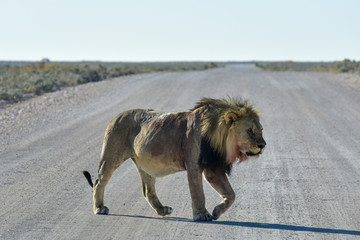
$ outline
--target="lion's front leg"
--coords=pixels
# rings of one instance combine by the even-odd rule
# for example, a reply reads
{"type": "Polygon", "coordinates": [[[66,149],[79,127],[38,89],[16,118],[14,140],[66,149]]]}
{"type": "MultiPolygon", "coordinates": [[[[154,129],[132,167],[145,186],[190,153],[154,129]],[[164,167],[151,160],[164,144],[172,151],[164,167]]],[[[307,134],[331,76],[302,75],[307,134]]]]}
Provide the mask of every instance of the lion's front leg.
{"type": "Polygon", "coordinates": [[[214,218],[208,212],[205,207],[205,197],[203,189],[202,178],[202,174],[201,170],[196,168],[197,169],[188,169],[187,172],[188,179],[189,185],[192,201],[193,215],[193,219],[196,221],[210,221],[214,218]]]}
{"type": "Polygon", "coordinates": [[[220,204],[215,207],[212,214],[214,220],[218,219],[221,214],[222,214],[231,206],[235,199],[235,194],[232,188],[224,171],[218,169],[215,172],[208,169],[207,168],[204,172],[204,174],[206,179],[213,188],[222,196],[223,200],[220,204]]]}

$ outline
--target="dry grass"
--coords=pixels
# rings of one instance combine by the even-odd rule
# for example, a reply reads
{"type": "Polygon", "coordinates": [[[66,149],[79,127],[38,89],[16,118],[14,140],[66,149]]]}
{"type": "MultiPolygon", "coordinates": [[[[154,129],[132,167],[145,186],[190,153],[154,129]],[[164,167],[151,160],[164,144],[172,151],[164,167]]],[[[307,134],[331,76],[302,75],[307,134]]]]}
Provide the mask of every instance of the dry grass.
{"type": "Polygon", "coordinates": [[[311,71],[320,72],[343,73],[351,73],[360,74],[360,62],[353,61],[346,59],[342,61],[330,62],[294,62],[290,61],[282,62],[257,63],[256,66],[262,69],[269,71],[311,71]]]}
{"type": "Polygon", "coordinates": [[[192,62],[154,63],[98,63],[94,62],[82,63],[49,63],[41,62],[39,63],[29,63],[25,64],[13,63],[3,63],[0,67],[0,100],[4,100],[12,102],[16,102],[22,100],[26,96],[40,95],[46,92],[56,91],[64,87],[90,82],[94,82],[121,76],[133,74],[150,72],[173,71],[202,70],[217,67],[216,63],[192,62]]]}

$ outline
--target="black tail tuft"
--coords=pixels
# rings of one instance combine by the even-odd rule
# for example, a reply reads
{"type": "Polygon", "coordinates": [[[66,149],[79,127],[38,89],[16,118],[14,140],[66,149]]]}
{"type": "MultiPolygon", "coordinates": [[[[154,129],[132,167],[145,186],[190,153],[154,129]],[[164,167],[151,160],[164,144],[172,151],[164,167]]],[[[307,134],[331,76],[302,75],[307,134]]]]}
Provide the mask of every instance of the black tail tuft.
{"type": "Polygon", "coordinates": [[[91,187],[93,187],[93,184],[90,173],[88,171],[84,171],[81,173],[83,173],[88,182],[91,187]]]}

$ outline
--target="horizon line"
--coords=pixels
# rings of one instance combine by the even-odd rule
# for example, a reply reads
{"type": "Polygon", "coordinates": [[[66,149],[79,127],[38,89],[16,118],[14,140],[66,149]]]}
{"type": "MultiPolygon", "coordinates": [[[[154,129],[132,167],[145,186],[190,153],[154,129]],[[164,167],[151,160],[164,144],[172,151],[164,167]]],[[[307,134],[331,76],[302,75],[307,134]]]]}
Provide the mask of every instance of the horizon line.
{"type": "Polygon", "coordinates": [[[46,59],[50,62],[93,62],[116,63],[152,63],[157,62],[161,63],[172,62],[210,62],[231,63],[231,62],[238,63],[246,63],[267,62],[321,62],[335,62],[347,60],[356,61],[360,61],[356,59],[345,58],[341,60],[295,60],[291,59],[279,60],[254,60],[256,59],[250,60],[84,60],[86,59],[80,60],[52,60],[49,58],[45,58],[44,56],[44,58],[37,60],[8,60],[0,59],[0,62],[4,63],[5,62],[40,62],[45,61],[46,63],[46,59]]]}

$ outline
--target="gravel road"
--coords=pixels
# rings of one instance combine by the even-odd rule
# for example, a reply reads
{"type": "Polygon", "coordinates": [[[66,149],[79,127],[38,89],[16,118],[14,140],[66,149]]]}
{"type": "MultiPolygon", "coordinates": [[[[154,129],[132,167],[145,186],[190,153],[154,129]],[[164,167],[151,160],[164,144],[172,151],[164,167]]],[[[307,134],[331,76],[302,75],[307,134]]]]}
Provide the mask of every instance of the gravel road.
{"type": "MultiPolygon", "coordinates": [[[[351,75],[337,75],[316,73],[268,72],[259,70],[250,65],[229,65],[224,68],[203,71],[142,74],[78,86],[51,93],[0,109],[0,239],[360,239],[360,82],[358,77],[351,75]],[[184,111],[189,109],[202,97],[225,97],[229,95],[246,97],[262,111],[262,122],[267,147],[261,158],[234,166],[230,179],[237,197],[232,207],[216,221],[203,223],[192,221],[191,200],[185,172],[179,173],[158,179],[157,184],[158,196],[163,203],[174,208],[172,215],[165,217],[157,216],[142,196],[140,179],[134,166],[129,160],[115,172],[106,188],[105,201],[110,210],[110,216],[97,216],[92,213],[92,192],[81,172],[88,169],[94,178],[97,171],[105,128],[112,118],[124,110],[135,108],[152,108],[164,111],[184,111]]],[[[210,211],[222,198],[205,182],[206,205],[210,211]]]]}

